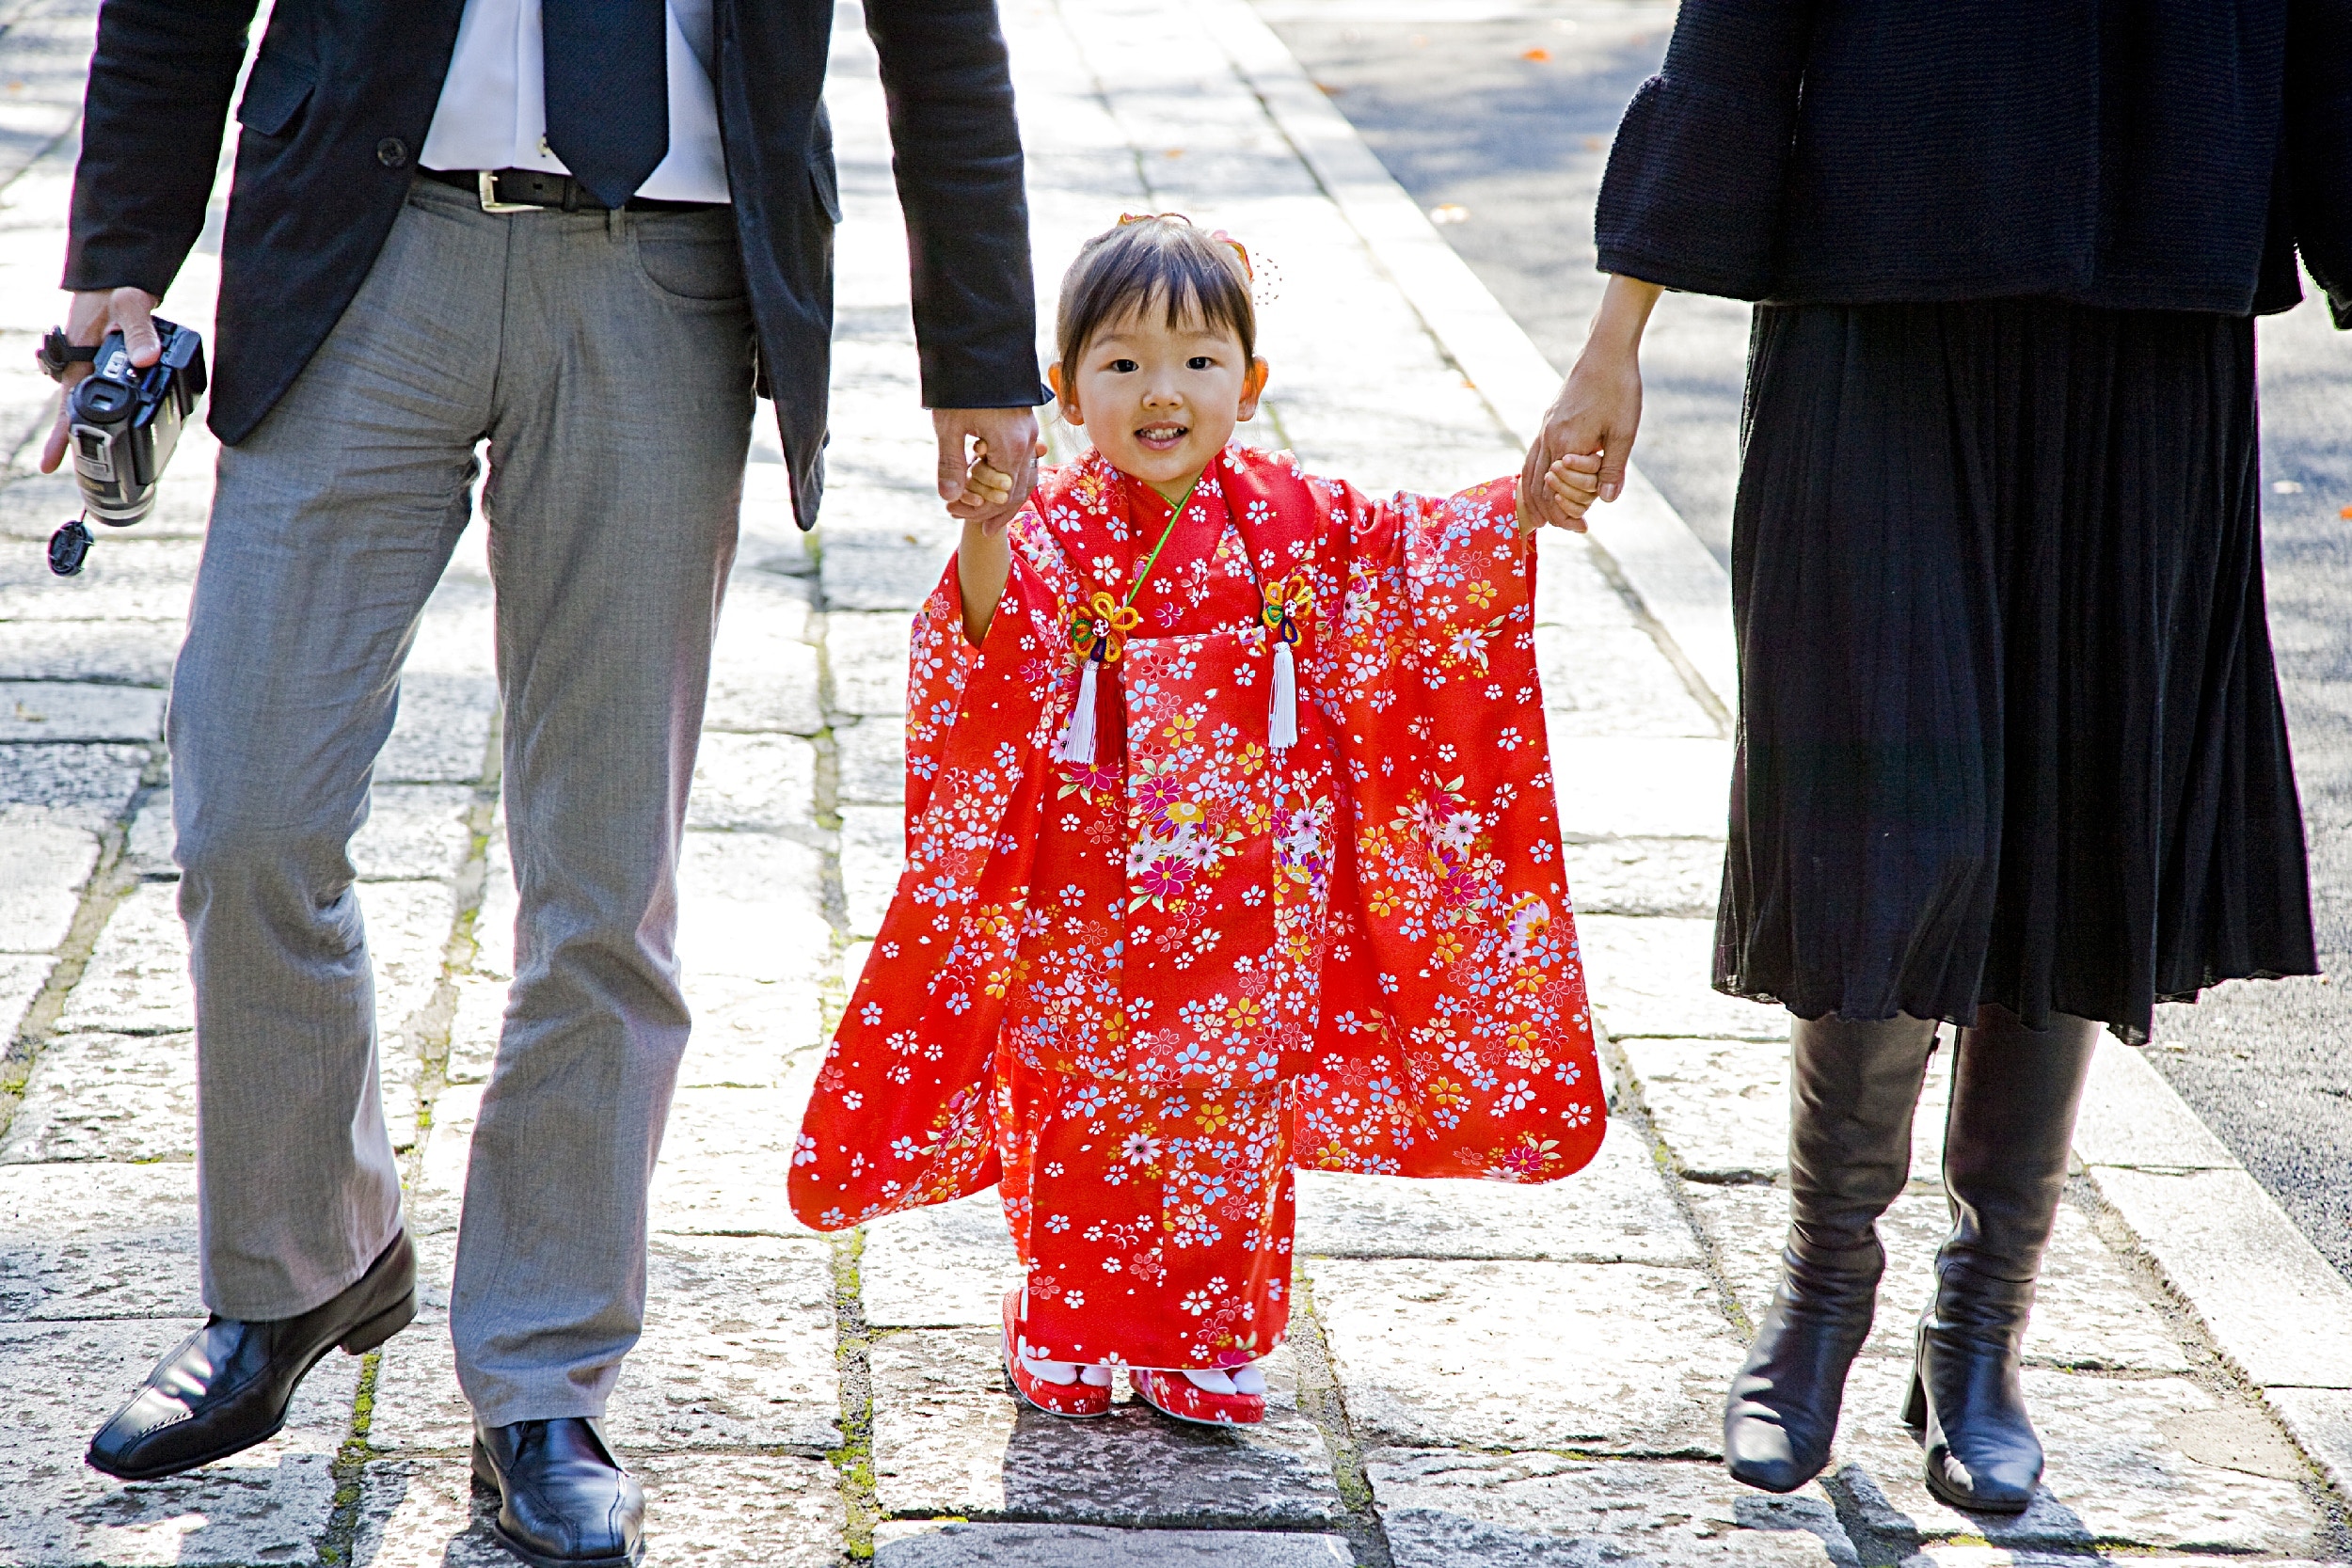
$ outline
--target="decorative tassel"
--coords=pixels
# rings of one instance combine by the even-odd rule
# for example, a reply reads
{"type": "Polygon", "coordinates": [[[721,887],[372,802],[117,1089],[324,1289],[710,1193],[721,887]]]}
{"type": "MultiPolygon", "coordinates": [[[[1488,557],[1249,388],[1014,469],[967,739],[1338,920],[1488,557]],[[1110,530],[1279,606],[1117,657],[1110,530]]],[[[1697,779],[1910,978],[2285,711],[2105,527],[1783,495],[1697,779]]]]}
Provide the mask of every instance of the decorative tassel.
{"type": "Polygon", "coordinates": [[[1075,706],[1054,753],[1056,760],[1091,765],[1096,759],[1096,706],[1098,658],[1089,658],[1084,665],[1075,706]]]}
{"type": "Polygon", "coordinates": [[[1273,657],[1272,701],[1269,732],[1270,748],[1278,753],[1295,744],[1297,736],[1295,676],[1292,643],[1286,640],[1277,642],[1273,657]]]}

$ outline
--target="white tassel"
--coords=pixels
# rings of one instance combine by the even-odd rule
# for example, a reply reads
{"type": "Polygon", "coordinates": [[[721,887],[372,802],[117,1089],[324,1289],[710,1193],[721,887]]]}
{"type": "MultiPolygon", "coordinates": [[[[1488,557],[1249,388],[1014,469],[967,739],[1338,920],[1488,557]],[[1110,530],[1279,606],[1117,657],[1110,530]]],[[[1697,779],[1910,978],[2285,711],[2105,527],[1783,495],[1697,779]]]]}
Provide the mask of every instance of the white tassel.
{"type": "Polygon", "coordinates": [[[1084,665],[1076,704],[1054,754],[1057,761],[1092,765],[1096,757],[1096,703],[1098,660],[1089,657],[1084,665]]]}
{"type": "Polygon", "coordinates": [[[1271,750],[1279,752],[1294,745],[1297,737],[1295,672],[1291,642],[1285,641],[1277,642],[1273,657],[1272,697],[1269,735],[1271,750]]]}

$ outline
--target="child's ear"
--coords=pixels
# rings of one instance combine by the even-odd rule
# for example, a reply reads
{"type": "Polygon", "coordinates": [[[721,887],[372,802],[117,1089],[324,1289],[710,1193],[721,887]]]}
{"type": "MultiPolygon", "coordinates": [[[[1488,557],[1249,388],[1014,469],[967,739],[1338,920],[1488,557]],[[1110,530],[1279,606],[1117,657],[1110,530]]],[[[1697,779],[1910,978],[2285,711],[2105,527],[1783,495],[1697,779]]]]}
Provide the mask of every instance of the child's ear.
{"type": "Polygon", "coordinates": [[[1263,356],[1253,357],[1245,375],[1237,415],[1238,420],[1246,421],[1254,418],[1259,403],[1270,377],[1270,363],[1263,356]]]}
{"type": "Polygon", "coordinates": [[[1059,405],[1062,419],[1073,427],[1083,426],[1084,417],[1076,400],[1074,387],[1066,386],[1061,363],[1057,362],[1047,366],[1046,374],[1049,385],[1059,405]]]}

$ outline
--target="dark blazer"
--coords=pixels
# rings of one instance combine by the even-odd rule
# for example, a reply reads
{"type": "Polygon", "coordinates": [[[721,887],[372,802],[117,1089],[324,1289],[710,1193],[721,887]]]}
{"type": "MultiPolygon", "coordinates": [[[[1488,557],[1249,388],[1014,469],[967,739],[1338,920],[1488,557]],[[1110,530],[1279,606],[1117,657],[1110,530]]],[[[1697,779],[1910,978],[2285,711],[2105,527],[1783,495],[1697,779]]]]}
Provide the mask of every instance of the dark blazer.
{"type": "Polygon", "coordinates": [[[1684,0],[1661,72],[1637,91],[1611,153],[1597,219],[1601,268],[1679,289],[1752,299],[1846,303],[2046,295],[2100,306],[2243,313],[2288,309],[2301,297],[2295,249],[2328,294],[2338,325],[2352,326],[2352,0],[1684,0]]]}
{"type": "MultiPolygon", "coordinates": [[[[225,443],[244,438],[294,380],[358,290],[404,202],[453,53],[463,0],[278,0],[237,114],[241,134],[223,248],[210,423],[225,443]]],[[[924,403],[932,407],[1010,407],[1041,404],[1023,165],[1007,56],[993,0],[866,0],[866,24],[880,55],[900,195],[909,226],[924,403]]],[[[803,528],[812,525],[821,493],[832,321],[832,230],[839,215],[830,128],[820,102],[834,0],[717,0],[714,72],[727,168],[760,352],[803,528]]],[[[74,291],[133,285],[162,294],[201,231],[227,113],[257,0],[105,0],[87,92],[64,286],[74,291]]]]}

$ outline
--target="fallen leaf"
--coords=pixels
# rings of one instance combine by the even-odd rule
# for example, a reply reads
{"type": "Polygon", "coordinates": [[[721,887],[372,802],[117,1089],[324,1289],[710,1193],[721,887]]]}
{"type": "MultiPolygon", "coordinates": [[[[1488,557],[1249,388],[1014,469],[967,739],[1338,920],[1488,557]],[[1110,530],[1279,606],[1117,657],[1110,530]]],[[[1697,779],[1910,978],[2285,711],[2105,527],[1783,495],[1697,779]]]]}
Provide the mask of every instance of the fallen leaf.
{"type": "Polygon", "coordinates": [[[1539,63],[1549,62],[1551,58],[1550,51],[1540,46],[1525,49],[1520,57],[1525,60],[1539,63]]]}

